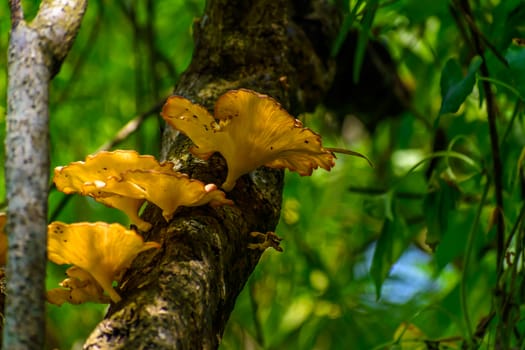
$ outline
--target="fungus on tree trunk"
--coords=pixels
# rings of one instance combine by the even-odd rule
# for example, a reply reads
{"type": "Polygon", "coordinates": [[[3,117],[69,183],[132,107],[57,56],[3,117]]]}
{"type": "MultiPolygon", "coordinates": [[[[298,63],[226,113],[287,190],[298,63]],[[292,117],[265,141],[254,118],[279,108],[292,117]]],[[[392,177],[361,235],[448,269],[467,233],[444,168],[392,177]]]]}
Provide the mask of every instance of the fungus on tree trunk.
{"type": "Polygon", "coordinates": [[[225,158],[228,168],[228,175],[222,187],[225,191],[231,191],[239,177],[252,171],[263,165],[272,168],[287,168],[304,176],[312,174],[312,170],[319,167],[329,170],[334,166],[334,154],[322,147],[321,136],[306,127],[298,120],[294,118],[271,97],[246,89],[230,90],[217,99],[213,116],[204,108],[180,96],[171,96],[164,107],[161,114],[168,124],[187,135],[195,145],[191,150],[192,154],[202,159],[208,159],[213,153],[218,152],[225,158]]]}
{"type": "Polygon", "coordinates": [[[79,304],[87,302],[104,303],[110,303],[111,298],[104,294],[104,290],[96,281],[91,274],[76,266],[72,266],[66,270],[66,274],[68,277],[58,284],[64,288],[57,288],[47,291],[46,298],[48,302],[59,306],[67,302],[71,304],[79,304]]]}
{"type": "Polygon", "coordinates": [[[159,248],[160,244],[156,242],[144,242],[142,237],[133,230],[128,230],[120,224],[108,224],[103,222],[66,224],[59,222],[53,222],[48,227],[48,257],[50,261],[59,264],[72,264],[90,274],[107,293],[113,302],[118,302],[122,300],[112,286],[113,281],[119,281],[124,272],[139,253],[154,248],[159,248]]]}
{"type": "Polygon", "coordinates": [[[153,203],[162,209],[165,220],[170,220],[179,206],[198,206],[208,204],[212,206],[227,205],[233,205],[232,201],[226,198],[224,193],[214,185],[191,179],[186,175],[173,170],[174,164],[170,162],[159,163],[152,155],[140,155],[135,151],[118,150],[111,152],[101,152],[87,157],[85,162],[73,162],[67,166],[55,168],[54,181],[58,189],[67,194],[78,192],[83,195],[87,195],[108,206],[116,208],[126,213],[132,222],[142,231],[148,231],[152,225],[139,217],[139,210],[146,201],[153,203]]]}

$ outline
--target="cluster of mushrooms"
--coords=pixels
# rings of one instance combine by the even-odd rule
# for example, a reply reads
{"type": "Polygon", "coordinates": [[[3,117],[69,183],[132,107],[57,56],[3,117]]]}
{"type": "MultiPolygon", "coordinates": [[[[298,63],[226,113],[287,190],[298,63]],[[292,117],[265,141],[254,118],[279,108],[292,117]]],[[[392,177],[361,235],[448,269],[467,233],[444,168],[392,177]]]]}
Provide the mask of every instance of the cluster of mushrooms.
{"type": "MultiPolygon", "coordinates": [[[[134,151],[119,150],[111,152],[101,152],[87,157],[85,161],[76,162],[55,169],[54,179],[57,189],[67,194],[77,193],[91,197],[104,205],[122,210],[140,231],[148,231],[152,225],[139,217],[139,211],[146,201],[159,207],[165,220],[169,221],[180,206],[211,206],[234,205],[233,200],[227,199],[225,193],[233,190],[237,179],[261,166],[289,169],[303,175],[311,175],[313,169],[320,167],[329,170],[335,165],[333,149],[323,148],[320,136],[302,125],[300,121],[292,117],[272,98],[247,89],[227,91],[217,100],[213,116],[204,108],[180,96],[170,96],[160,113],[167,123],[190,138],[194,145],[190,150],[193,155],[204,160],[217,152],[223,156],[227,164],[228,172],[221,191],[215,184],[206,184],[174,170],[175,165],[171,162],[158,162],[153,156],[141,155],[134,151]]],[[[127,229],[118,223],[110,224],[102,222],[65,224],[61,222],[53,222],[48,227],[48,259],[54,263],[74,265],[66,271],[68,277],[60,283],[61,288],[48,291],[47,300],[59,306],[65,302],[76,304],[88,301],[104,303],[119,302],[121,298],[113,287],[113,281],[118,282],[135,257],[141,252],[161,246],[156,242],[144,242],[141,236],[133,229],[127,229]]],[[[249,247],[264,249],[270,246],[278,247],[279,238],[272,233],[268,233],[268,238],[263,244],[254,244],[249,247]]],[[[260,233],[251,233],[254,237],[260,233]]]]}

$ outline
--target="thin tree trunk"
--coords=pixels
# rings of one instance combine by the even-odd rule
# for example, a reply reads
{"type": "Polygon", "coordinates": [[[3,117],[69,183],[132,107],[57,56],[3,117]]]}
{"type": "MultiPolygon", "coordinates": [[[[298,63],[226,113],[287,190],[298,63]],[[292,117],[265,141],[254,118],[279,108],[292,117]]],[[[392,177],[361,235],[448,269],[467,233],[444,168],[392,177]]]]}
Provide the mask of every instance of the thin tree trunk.
{"type": "Polygon", "coordinates": [[[5,174],[8,203],[8,218],[6,230],[8,234],[9,246],[8,256],[5,319],[3,342],[3,349],[41,349],[44,345],[45,319],[45,282],[47,255],[47,207],[49,179],[48,93],[50,80],[58,71],[74,40],[87,4],[87,0],[44,0],[35,19],[29,24],[25,22],[20,1],[10,0],[12,25],[8,53],[8,97],[5,174]]]}
{"type": "MultiPolygon", "coordinates": [[[[145,238],[162,243],[161,249],[143,254],[135,261],[122,280],[120,290],[124,300],[110,307],[107,317],[99,324],[85,343],[85,349],[214,349],[218,347],[226,324],[237,297],[260,258],[261,252],[248,249],[248,244],[253,242],[252,231],[266,232],[274,230],[279,219],[283,181],[283,171],[262,168],[239,179],[235,188],[227,196],[235,201],[235,206],[213,209],[207,206],[180,210],[171,222],[165,223],[159,210],[151,206],[146,209],[145,218],[155,225],[145,238]]],[[[319,52],[320,45],[313,45],[310,41],[314,34],[318,36],[315,44],[323,43],[327,50],[335,32],[337,17],[330,14],[330,7],[321,1],[255,0],[209,0],[204,15],[195,25],[195,49],[192,62],[175,89],[176,94],[182,95],[211,109],[217,97],[228,90],[243,87],[271,95],[294,113],[315,105],[321,100],[331,81],[327,51],[319,52]]],[[[207,183],[221,184],[225,180],[226,164],[220,155],[214,155],[207,163],[194,158],[187,151],[192,142],[167,126],[163,136],[161,157],[175,162],[179,170],[207,183]]]]}

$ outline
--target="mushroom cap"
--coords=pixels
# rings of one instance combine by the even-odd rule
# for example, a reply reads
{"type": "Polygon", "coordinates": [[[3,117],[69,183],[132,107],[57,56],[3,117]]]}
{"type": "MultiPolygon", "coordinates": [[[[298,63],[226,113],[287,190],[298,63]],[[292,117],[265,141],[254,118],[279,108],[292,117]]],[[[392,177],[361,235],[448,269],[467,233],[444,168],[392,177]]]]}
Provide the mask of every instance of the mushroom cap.
{"type": "Polygon", "coordinates": [[[136,225],[138,229],[144,232],[149,231],[152,225],[148,222],[144,221],[139,215],[139,211],[142,206],[146,200],[144,199],[140,199],[130,198],[125,196],[109,194],[106,192],[101,192],[101,194],[97,196],[93,196],[97,201],[109,207],[115,208],[120,210],[126,214],[131,222],[136,225]]]}
{"type": "Polygon", "coordinates": [[[161,115],[167,123],[176,129],[182,132],[192,140],[195,146],[192,150],[192,153],[205,160],[209,158],[212,154],[216,152],[216,144],[220,141],[229,142],[228,137],[221,132],[221,128],[212,115],[203,107],[190,101],[182,96],[173,95],[168,98],[161,111],[161,115]],[[210,134],[215,136],[210,138],[210,134]]]}
{"type": "Polygon", "coordinates": [[[132,170],[122,173],[120,177],[110,177],[103,188],[104,191],[128,197],[147,200],[156,205],[162,209],[164,218],[168,220],[172,218],[174,212],[181,206],[198,206],[209,204],[212,206],[227,205],[233,205],[233,202],[225,197],[225,193],[217,189],[216,185],[210,184],[207,185],[200,181],[194,179],[190,179],[186,174],[170,171],[171,172],[161,172],[153,170],[132,170]]]}
{"type": "Polygon", "coordinates": [[[130,265],[132,261],[139,253],[152,248],[159,248],[160,244],[153,242],[144,242],[141,236],[132,230],[128,230],[119,224],[108,224],[103,222],[67,224],[60,222],[52,222],[48,227],[48,257],[50,261],[59,264],[72,264],[89,273],[108,294],[114,302],[118,302],[120,298],[111,285],[130,265]]]}
{"type": "Polygon", "coordinates": [[[120,174],[130,169],[144,169],[161,171],[173,169],[173,163],[169,162],[159,163],[152,155],[141,155],[137,152],[132,150],[117,150],[115,151],[102,151],[92,155],[88,155],[85,161],[72,162],[67,166],[56,167],[54,173],[54,181],[58,189],[67,194],[75,193],[79,192],[83,195],[89,195],[88,188],[94,191],[97,186],[85,188],[85,183],[92,183],[96,184],[98,180],[103,182],[110,177],[119,177],[120,174]]]}
{"type": "Polygon", "coordinates": [[[120,178],[122,173],[130,169],[145,169],[161,171],[172,171],[173,163],[167,162],[159,163],[153,156],[147,155],[141,155],[137,152],[132,150],[117,150],[112,152],[106,151],[102,151],[92,155],[88,155],[85,161],[73,162],[66,166],[56,167],[54,173],[54,179],[57,189],[67,194],[78,193],[92,197],[97,201],[107,206],[121,210],[129,217],[130,221],[143,231],[147,231],[151,228],[151,224],[143,220],[139,217],[138,212],[146,200],[142,198],[133,198],[123,195],[116,195],[110,192],[102,190],[108,178],[120,178]]]}
{"type": "Polygon", "coordinates": [[[64,288],[57,288],[47,291],[46,297],[47,301],[58,306],[60,306],[66,302],[73,304],[80,304],[85,302],[108,303],[110,302],[110,298],[103,294],[103,289],[89,273],[76,266],[72,266],[65,271],[68,277],[58,284],[64,288]]]}
{"type": "Polygon", "coordinates": [[[305,127],[299,120],[295,119],[273,98],[246,89],[228,91],[217,99],[213,116],[205,109],[180,96],[171,96],[164,106],[161,115],[171,126],[187,135],[195,145],[190,151],[196,156],[206,160],[215,152],[219,152],[225,158],[228,168],[228,175],[222,187],[225,191],[230,191],[239,177],[263,165],[272,168],[287,168],[304,176],[311,175],[313,170],[319,167],[329,170],[334,166],[334,154],[322,147],[320,135],[305,127]]]}
{"type": "Polygon", "coordinates": [[[88,195],[105,205],[119,209],[126,213],[132,222],[142,231],[146,231],[151,228],[151,224],[141,219],[138,214],[141,207],[146,201],[153,203],[162,209],[164,218],[168,221],[179,206],[198,206],[206,204],[214,205],[233,204],[231,200],[226,199],[224,193],[216,189],[212,190],[200,181],[191,179],[186,175],[173,170],[173,163],[167,162],[159,163],[154,157],[140,155],[134,151],[116,151],[112,152],[100,152],[92,156],[88,156],[85,162],[74,162],[67,166],[56,168],[54,180],[59,190],[67,193],[78,192],[84,195],[88,195]]]}

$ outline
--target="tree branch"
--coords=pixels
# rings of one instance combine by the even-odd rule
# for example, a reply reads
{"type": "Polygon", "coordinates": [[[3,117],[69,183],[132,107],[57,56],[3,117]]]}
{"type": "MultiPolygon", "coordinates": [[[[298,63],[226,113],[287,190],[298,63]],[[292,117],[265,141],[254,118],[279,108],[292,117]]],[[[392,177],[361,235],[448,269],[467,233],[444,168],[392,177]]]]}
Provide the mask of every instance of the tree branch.
{"type": "Polygon", "coordinates": [[[10,11],[11,15],[11,23],[13,28],[17,26],[20,21],[23,21],[24,17],[23,11],[20,0],[9,0],[10,11]]]}
{"type": "Polygon", "coordinates": [[[139,114],[130,120],[122,127],[118,131],[113,138],[99,147],[95,153],[102,151],[107,151],[111,149],[119,144],[135,133],[146,119],[151,116],[155,113],[158,115],[166,99],[161,99],[163,100],[156,103],[145,111],[139,114]]]}
{"type": "Polygon", "coordinates": [[[6,192],[8,200],[8,221],[6,229],[9,239],[9,245],[7,269],[7,296],[3,345],[3,349],[38,349],[44,347],[45,315],[45,270],[47,259],[47,209],[49,173],[48,94],[50,78],[57,72],[70,47],[77,32],[86,6],[86,1],[73,1],[59,0],[43,1],[36,18],[29,26],[21,19],[22,13],[19,1],[10,1],[13,19],[8,52],[8,97],[6,148],[6,192]]]}
{"type": "MultiPolygon", "coordinates": [[[[147,206],[144,216],[155,225],[145,237],[162,243],[161,250],[140,255],[121,281],[120,292],[124,301],[111,306],[106,319],[100,323],[85,343],[85,349],[114,348],[142,348],[146,346],[157,349],[216,349],[236,299],[257,263],[262,252],[248,249],[252,231],[266,232],[274,230],[279,218],[283,181],[283,171],[262,168],[239,179],[236,186],[227,196],[235,201],[235,207],[217,208],[202,207],[181,209],[170,223],[165,223],[157,207],[147,206]]],[[[330,83],[326,62],[319,58],[305,33],[292,19],[296,14],[293,1],[285,0],[209,0],[203,18],[194,25],[195,49],[192,63],[174,91],[211,109],[217,97],[228,90],[243,87],[271,95],[294,113],[319,102],[330,83]]],[[[178,170],[207,183],[222,183],[226,174],[226,165],[221,156],[215,155],[206,163],[189,155],[190,140],[170,128],[165,128],[161,158],[173,161],[178,170]]],[[[329,16],[317,15],[319,22],[334,20],[329,16]]],[[[306,12],[311,3],[296,1],[303,4],[301,11],[306,12]]],[[[312,1],[316,5],[325,1],[312,1]]],[[[324,37],[327,42],[334,38],[324,37]]]]}

